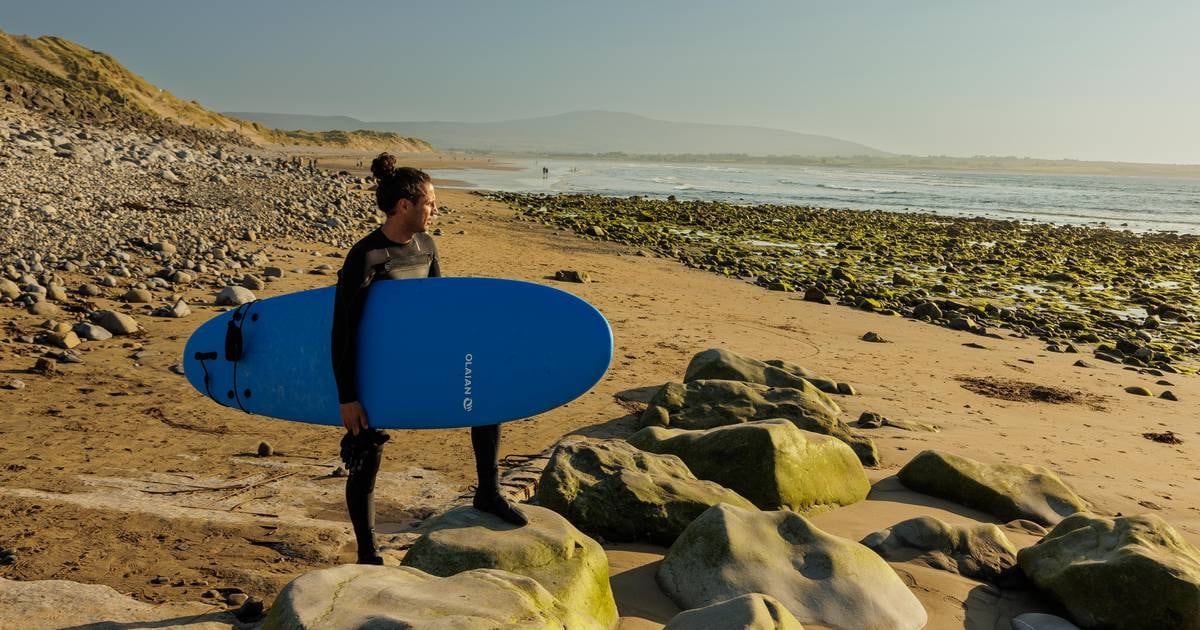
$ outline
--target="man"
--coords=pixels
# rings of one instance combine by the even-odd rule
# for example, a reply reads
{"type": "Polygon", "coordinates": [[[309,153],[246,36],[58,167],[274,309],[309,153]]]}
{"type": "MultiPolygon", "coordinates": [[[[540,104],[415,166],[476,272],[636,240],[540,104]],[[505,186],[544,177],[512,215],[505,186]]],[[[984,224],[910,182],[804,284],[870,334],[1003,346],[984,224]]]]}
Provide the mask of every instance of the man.
{"type": "MultiPolygon", "coordinates": [[[[382,154],[372,162],[372,172],[378,181],[376,192],[377,207],[387,215],[384,224],[357,242],[345,257],[337,284],[332,333],[332,359],[343,424],[348,431],[342,440],[342,457],[347,466],[346,501],[358,544],[358,563],[383,564],[375,546],[373,491],[382,456],[382,446],[390,436],[370,427],[367,413],[358,399],[356,374],[358,326],[366,293],[374,280],[440,277],[441,271],[437,248],[427,229],[437,210],[436,193],[428,175],[416,168],[396,168],[394,155],[382,154]]],[[[477,509],[489,512],[515,524],[524,525],[526,518],[500,494],[498,476],[499,425],[472,427],[471,434],[479,482],[473,503],[477,509]]],[[[419,361],[420,357],[398,357],[398,362],[419,361]]]]}

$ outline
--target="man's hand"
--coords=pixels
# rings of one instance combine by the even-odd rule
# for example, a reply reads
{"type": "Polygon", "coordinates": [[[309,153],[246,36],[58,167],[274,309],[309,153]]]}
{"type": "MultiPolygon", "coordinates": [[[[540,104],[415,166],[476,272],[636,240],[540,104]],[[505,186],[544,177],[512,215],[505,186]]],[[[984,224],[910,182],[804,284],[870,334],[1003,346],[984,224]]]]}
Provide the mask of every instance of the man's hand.
{"type": "Polygon", "coordinates": [[[366,413],[359,401],[356,401],[340,405],[340,411],[343,424],[353,435],[357,436],[360,430],[365,430],[369,427],[366,413]]]}

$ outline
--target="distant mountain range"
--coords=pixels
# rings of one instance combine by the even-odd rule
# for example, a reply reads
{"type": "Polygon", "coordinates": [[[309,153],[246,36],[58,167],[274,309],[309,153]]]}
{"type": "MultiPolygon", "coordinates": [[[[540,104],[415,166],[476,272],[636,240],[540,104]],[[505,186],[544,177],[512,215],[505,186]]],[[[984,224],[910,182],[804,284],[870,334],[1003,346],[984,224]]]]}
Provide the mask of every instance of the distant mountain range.
{"type": "Polygon", "coordinates": [[[577,111],[551,116],[494,122],[368,122],[349,117],[249,112],[224,112],[227,116],[260,123],[271,128],[329,131],[374,130],[421,138],[441,149],[589,154],[618,153],[654,155],[673,154],[709,154],[784,155],[820,157],[883,157],[891,154],[860,144],[832,137],[759,127],[662,121],[633,114],[603,111],[577,111]]]}

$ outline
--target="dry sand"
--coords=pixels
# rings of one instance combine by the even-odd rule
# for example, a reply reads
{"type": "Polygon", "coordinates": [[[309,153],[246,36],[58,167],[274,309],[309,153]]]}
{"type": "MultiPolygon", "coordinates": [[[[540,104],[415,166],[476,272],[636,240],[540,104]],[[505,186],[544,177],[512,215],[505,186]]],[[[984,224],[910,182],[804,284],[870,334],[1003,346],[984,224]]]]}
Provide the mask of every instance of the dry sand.
{"type": "MultiPolygon", "coordinates": [[[[1099,361],[1093,369],[1071,367],[1079,355],[1046,353],[1037,339],[984,339],[911,320],[804,302],[796,294],[778,293],[660,259],[636,256],[629,247],[582,239],[517,219],[509,208],[467,192],[443,190],[438,195],[454,212],[440,219],[443,268],[451,275],[501,276],[555,284],[594,303],[610,319],[616,340],[613,366],[600,385],[577,401],[532,419],[505,425],[501,455],[539,453],[567,433],[622,437],[635,429],[637,405],[665,381],[680,379],[692,354],[716,345],[761,359],[782,358],[856,387],[860,395],[837,398],[851,421],[862,411],[941,425],[941,433],[919,433],[887,428],[863,432],[876,440],[885,466],[868,472],[876,485],[867,501],[815,517],[819,527],[852,539],[923,513],[958,523],[992,520],[980,513],[902,489],[893,474],[922,449],[935,448],[989,462],[1032,463],[1051,467],[1100,511],[1125,514],[1154,511],[1200,545],[1200,475],[1193,469],[1200,443],[1200,385],[1194,377],[1168,375],[1179,403],[1124,394],[1124,386],[1142,385],[1161,392],[1154,379],[1099,361]],[[969,391],[955,378],[963,376],[1016,380],[1095,395],[1099,406],[997,399],[969,391]],[[588,270],[596,283],[557,284],[548,278],[559,269],[588,270]],[[1142,432],[1172,430],[1185,440],[1176,446],[1150,442],[1142,432]],[[873,330],[893,343],[866,343],[859,338],[873,330]]],[[[352,541],[342,501],[343,480],[329,475],[336,464],[339,429],[271,420],[220,407],[191,389],[169,366],[178,362],[187,334],[216,311],[207,290],[187,294],[196,313],[180,321],[141,316],[145,337],[84,343],[84,365],[64,365],[56,377],[29,374],[33,360],[0,349],[0,379],[20,378],[27,388],[0,392],[0,546],[17,549],[18,563],[0,568],[0,577],[25,580],[57,578],[108,585],[149,602],[195,602],[210,587],[235,586],[269,601],[284,583],[306,570],[352,559],[352,541]],[[254,451],[264,439],[282,454],[260,459],[254,451]]],[[[467,430],[393,432],[376,496],[382,533],[401,532],[462,494],[473,479],[467,430]]],[[[930,628],[1001,628],[1009,614],[1032,606],[1052,610],[1045,601],[1006,594],[951,574],[908,564],[894,564],[930,611],[930,628]]],[[[654,564],[664,549],[624,544],[610,547],[613,581],[625,628],[657,628],[677,610],[653,585],[654,564]]],[[[336,263],[325,246],[276,242],[267,253],[284,270],[336,263]]],[[[258,297],[328,285],[333,276],[288,273],[258,297]]],[[[0,317],[10,331],[30,331],[40,322],[20,311],[3,306],[0,317]]],[[[1010,533],[1019,546],[1033,539],[1010,533]]]]}

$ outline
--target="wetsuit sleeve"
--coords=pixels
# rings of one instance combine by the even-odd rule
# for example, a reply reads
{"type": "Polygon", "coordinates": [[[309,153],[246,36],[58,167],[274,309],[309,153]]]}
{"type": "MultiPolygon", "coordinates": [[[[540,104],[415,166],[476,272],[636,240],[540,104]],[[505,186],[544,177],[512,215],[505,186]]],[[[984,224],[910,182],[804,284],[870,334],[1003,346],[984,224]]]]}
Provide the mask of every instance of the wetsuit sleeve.
{"type": "Polygon", "coordinates": [[[442,274],[440,264],[440,257],[435,243],[431,237],[429,240],[432,252],[432,261],[430,267],[428,277],[442,277],[442,274]]]}
{"type": "Polygon", "coordinates": [[[362,288],[365,260],[361,251],[353,248],[343,261],[343,266],[338,275],[338,281],[335,294],[333,320],[331,335],[332,368],[337,386],[339,403],[344,404],[358,400],[357,385],[357,346],[358,328],[363,302],[364,292],[362,288]]]}

